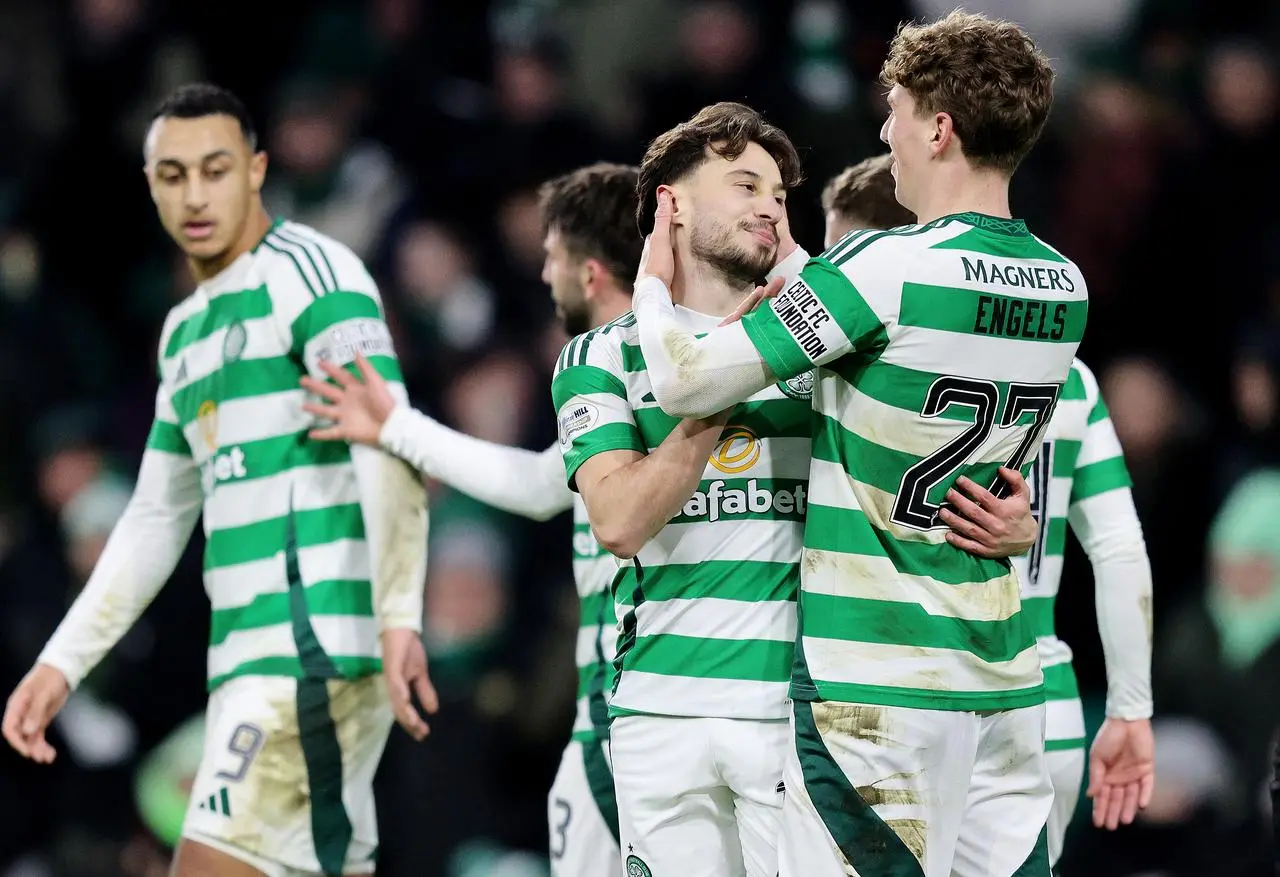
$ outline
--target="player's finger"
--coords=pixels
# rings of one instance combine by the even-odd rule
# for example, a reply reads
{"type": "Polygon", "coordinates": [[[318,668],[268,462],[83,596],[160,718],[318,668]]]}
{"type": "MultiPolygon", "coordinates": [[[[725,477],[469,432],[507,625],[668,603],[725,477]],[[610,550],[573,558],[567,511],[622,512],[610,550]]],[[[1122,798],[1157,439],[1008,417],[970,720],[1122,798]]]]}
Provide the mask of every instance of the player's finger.
{"type": "Polygon", "coordinates": [[[946,541],[954,547],[979,557],[988,558],[995,558],[994,550],[982,544],[962,536],[954,531],[948,531],[945,535],[946,541]]]}
{"type": "Polygon", "coordinates": [[[327,382],[318,380],[309,376],[304,376],[301,380],[302,386],[309,391],[331,402],[338,403],[342,401],[344,394],[342,389],[327,382]]]}
{"type": "Polygon", "coordinates": [[[329,361],[321,361],[319,364],[321,369],[332,379],[338,384],[345,388],[350,386],[356,383],[356,378],[348,370],[329,361]]]}
{"type": "Polygon", "coordinates": [[[309,438],[321,441],[346,441],[347,439],[340,425],[328,427],[313,429],[308,434],[309,438]]]}
{"type": "Polygon", "coordinates": [[[952,507],[952,511],[957,515],[974,524],[983,531],[994,535],[994,530],[1001,526],[1000,519],[974,502],[956,489],[952,487],[944,498],[952,507]]]}
{"type": "Polygon", "coordinates": [[[46,741],[43,731],[40,731],[30,743],[31,759],[37,763],[42,764],[48,764],[53,762],[56,757],[56,750],[46,741]]]}
{"type": "Polygon", "coordinates": [[[1094,798],[1099,795],[1104,787],[1106,771],[1106,766],[1100,758],[1094,757],[1090,757],[1088,765],[1088,785],[1086,791],[1086,796],[1090,798],[1094,798]]]}
{"type": "Polygon", "coordinates": [[[673,201],[670,191],[664,187],[660,187],[657,194],[657,205],[654,228],[651,234],[653,249],[670,248],[670,229],[673,212],[673,201]]]}
{"type": "Polygon", "coordinates": [[[438,711],[439,705],[438,695],[426,672],[423,671],[413,679],[413,689],[419,703],[427,714],[434,714],[438,711]]]}
{"type": "Polygon", "coordinates": [[[30,753],[27,741],[21,732],[21,726],[30,703],[30,693],[20,689],[10,697],[4,715],[1,729],[4,738],[14,750],[24,757],[29,757],[30,753]]]}
{"type": "Polygon", "coordinates": [[[991,535],[980,526],[958,514],[954,510],[944,507],[939,512],[939,520],[946,524],[955,533],[961,535],[967,539],[978,543],[988,548],[995,547],[991,543],[995,541],[991,535]]]}
{"type": "Polygon", "coordinates": [[[756,307],[763,299],[764,287],[758,287],[742,301],[737,308],[721,321],[718,326],[722,327],[736,322],[756,307]]]}
{"type": "Polygon", "coordinates": [[[1154,790],[1154,773],[1147,773],[1140,781],[1140,791],[1138,805],[1140,809],[1145,809],[1149,806],[1154,790]]]}
{"type": "Polygon", "coordinates": [[[303,410],[316,416],[321,418],[340,421],[341,417],[340,409],[334,406],[315,402],[303,402],[303,410]]]}
{"type": "Polygon", "coordinates": [[[1017,470],[1002,466],[997,470],[1002,479],[1010,485],[1011,489],[1010,495],[1029,494],[1030,490],[1029,486],[1022,474],[1017,470]]]}
{"type": "Polygon", "coordinates": [[[1097,791],[1094,797],[1093,820],[1095,827],[1099,828],[1103,828],[1106,824],[1111,798],[1111,786],[1103,784],[1097,791]]]}
{"type": "Polygon", "coordinates": [[[1120,819],[1124,803],[1124,786],[1110,785],[1105,823],[1105,827],[1110,831],[1116,830],[1120,824],[1120,819]]]}
{"type": "Polygon", "coordinates": [[[1127,825],[1132,824],[1137,814],[1139,807],[1140,783],[1136,781],[1126,785],[1123,795],[1123,801],[1120,811],[1120,820],[1122,824],[1127,825]]]}
{"type": "Polygon", "coordinates": [[[383,666],[389,697],[397,722],[416,740],[421,740],[425,733],[425,723],[413,708],[409,684],[401,671],[393,665],[389,667],[383,666]]]}
{"type": "Polygon", "coordinates": [[[960,476],[955,483],[956,487],[973,500],[976,504],[989,511],[993,511],[998,508],[1000,499],[987,489],[966,476],[960,476]]]}
{"type": "Polygon", "coordinates": [[[376,370],[366,357],[362,354],[357,354],[356,363],[364,384],[369,385],[375,385],[383,380],[376,370]]]}

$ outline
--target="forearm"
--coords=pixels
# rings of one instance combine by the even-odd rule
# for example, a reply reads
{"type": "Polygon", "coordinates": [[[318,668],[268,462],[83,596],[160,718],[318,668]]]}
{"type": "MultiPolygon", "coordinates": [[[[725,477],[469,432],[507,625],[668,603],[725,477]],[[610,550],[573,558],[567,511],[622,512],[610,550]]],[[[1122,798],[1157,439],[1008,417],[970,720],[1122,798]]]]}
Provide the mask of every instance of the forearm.
{"type": "Polygon", "coordinates": [[[382,428],[380,441],[383,448],[407,461],[426,474],[489,505],[535,520],[546,520],[572,506],[572,495],[565,483],[563,462],[557,448],[541,453],[503,446],[462,434],[407,406],[400,406],[394,410],[382,428]]]}
{"type": "Polygon", "coordinates": [[[1093,565],[1098,626],[1105,657],[1108,686],[1106,714],[1111,717],[1128,720],[1150,718],[1153,710],[1151,679],[1152,616],[1152,576],[1142,531],[1128,490],[1114,490],[1077,503],[1072,510],[1072,524],[1093,565]]]}
{"type": "Polygon", "coordinates": [[[189,539],[200,513],[201,497],[198,474],[190,461],[148,450],[144,458],[133,497],[113,531],[88,581],[37,660],[59,670],[74,689],[136,622],[171,575],[189,539]]]}
{"type": "Polygon", "coordinates": [[[717,420],[683,419],[652,453],[613,471],[596,482],[584,496],[593,530],[600,543],[611,553],[624,558],[632,557],[680,511],[700,482],[706,463],[722,431],[722,424],[717,420]]]}
{"type": "Polygon", "coordinates": [[[632,304],[637,320],[640,341],[655,398],[666,413],[681,417],[706,418],[745,399],[774,382],[776,378],[762,359],[739,322],[717,329],[700,339],[678,321],[667,287],[658,278],[646,277],[635,288],[632,304]]]}
{"type": "Polygon", "coordinates": [[[358,484],[368,550],[375,611],[381,629],[410,629],[420,631],[422,626],[423,596],[427,558],[428,517],[425,490],[416,472],[403,461],[382,451],[362,446],[352,446],[351,454],[358,484]]]}

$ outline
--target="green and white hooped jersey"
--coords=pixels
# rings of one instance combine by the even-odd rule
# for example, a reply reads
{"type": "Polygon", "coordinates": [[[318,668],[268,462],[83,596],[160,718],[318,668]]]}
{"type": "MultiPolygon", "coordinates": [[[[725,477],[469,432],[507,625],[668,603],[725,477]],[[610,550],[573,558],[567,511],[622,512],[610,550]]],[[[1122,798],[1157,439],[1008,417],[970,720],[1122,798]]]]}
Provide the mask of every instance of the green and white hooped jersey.
{"type": "Polygon", "coordinates": [[[319,361],[351,362],[360,351],[388,381],[402,381],[375,284],[358,257],[343,245],[301,224],[278,220],[260,243],[170,311],[161,336],[156,417],[147,444],[148,450],[191,460],[199,467],[203,484],[204,579],[212,610],[208,671],[209,689],[237,676],[356,677],[380,671],[380,646],[370,578],[370,558],[355,475],[347,443],[309,440],[307,434],[315,419],[303,410],[302,374],[320,375],[319,361]]]}
{"type": "Polygon", "coordinates": [[[794,698],[962,711],[1010,709],[1044,702],[1044,687],[1033,631],[1020,604],[1019,581],[1008,561],[981,559],[948,545],[938,513],[947,492],[960,474],[993,486],[1001,464],[1025,470],[1034,459],[1084,330],[1088,298],[1078,267],[1029,233],[1023,222],[963,212],[922,225],[851,233],[804,268],[798,280],[741,320],[744,330],[775,375],[797,375],[817,365],[809,503],[802,564],[794,698]]]}
{"type": "Polygon", "coordinates": [[[1060,585],[1068,524],[1075,515],[1089,515],[1090,500],[1111,491],[1129,488],[1131,484],[1120,446],[1094,374],[1078,358],[1073,364],[1029,479],[1032,492],[1032,509],[1041,524],[1037,542],[1027,554],[1012,561],[1022,583],[1022,606],[1036,639],[1045,678],[1046,698],[1051,702],[1078,697],[1077,683],[1071,664],[1072,653],[1068,645],[1056,636],[1054,621],[1055,604],[1060,585]]]}
{"type": "MultiPolygon", "coordinates": [[[[799,555],[808,494],[811,377],[804,375],[766,389],[736,407],[694,493],[682,509],[614,580],[613,593],[620,619],[616,679],[609,713],[780,720],[789,714],[787,689],[794,652],[799,555]]],[[[570,341],[558,362],[552,390],[559,421],[559,439],[571,488],[579,467],[593,455],[620,448],[647,453],[659,446],[679,421],[658,407],[644,362],[633,315],[629,315],[570,341]]],[[[708,332],[719,320],[678,308],[689,328],[708,332]]]]}
{"type": "Polygon", "coordinates": [[[618,560],[602,549],[591,530],[585,504],[580,496],[575,494],[573,505],[573,572],[579,600],[580,620],[575,654],[578,677],[577,708],[572,739],[580,741],[608,737],[607,701],[613,686],[617,620],[611,590],[612,581],[619,572],[618,560]]]}

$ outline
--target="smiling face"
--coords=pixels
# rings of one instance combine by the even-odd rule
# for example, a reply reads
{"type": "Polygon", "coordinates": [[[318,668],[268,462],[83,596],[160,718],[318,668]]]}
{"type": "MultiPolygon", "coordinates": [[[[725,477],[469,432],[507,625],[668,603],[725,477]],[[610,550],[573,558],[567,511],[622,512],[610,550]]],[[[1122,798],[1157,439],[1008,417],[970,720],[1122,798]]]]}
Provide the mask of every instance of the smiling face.
{"type": "Polygon", "coordinates": [[[671,185],[681,223],[688,226],[691,251],[694,257],[739,282],[751,283],[763,277],[775,263],[779,239],[777,225],[784,215],[786,190],[778,164],[760,143],[750,142],[737,158],[726,158],[709,149],[706,160],[685,180],[671,185]]]}
{"type": "Polygon", "coordinates": [[[221,263],[242,238],[252,211],[256,208],[266,169],[266,153],[253,153],[237,120],[230,115],[215,114],[193,118],[161,117],[154,122],[147,138],[145,173],[163,228],[192,261],[203,264],[221,263]]]}

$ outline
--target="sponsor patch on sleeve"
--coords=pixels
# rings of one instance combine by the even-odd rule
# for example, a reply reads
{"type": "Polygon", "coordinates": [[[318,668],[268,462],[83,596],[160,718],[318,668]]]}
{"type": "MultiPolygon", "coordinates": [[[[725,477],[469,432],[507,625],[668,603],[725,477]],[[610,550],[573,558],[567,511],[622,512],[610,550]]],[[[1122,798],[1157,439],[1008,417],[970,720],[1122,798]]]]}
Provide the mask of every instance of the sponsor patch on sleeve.
{"type": "Polygon", "coordinates": [[[599,409],[595,404],[583,401],[572,400],[562,410],[558,423],[559,440],[562,446],[568,447],[576,436],[591,429],[597,422],[599,418],[599,409]]]}
{"type": "Polygon", "coordinates": [[[827,352],[828,348],[821,336],[820,331],[832,318],[812,288],[802,279],[798,279],[773,300],[772,307],[780,322],[811,361],[816,360],[827,352]]]}
{"type": "Polygon", "coordinates": [[[394,348],[387,325],[379,320],[368,318],[359,318],[345,321],[325,331],[317,353],[319,360],[332,362],[338,365],[345,365],[353,362],[359,353],[367,358],[375,356],[394,356],[394,348]]]}

